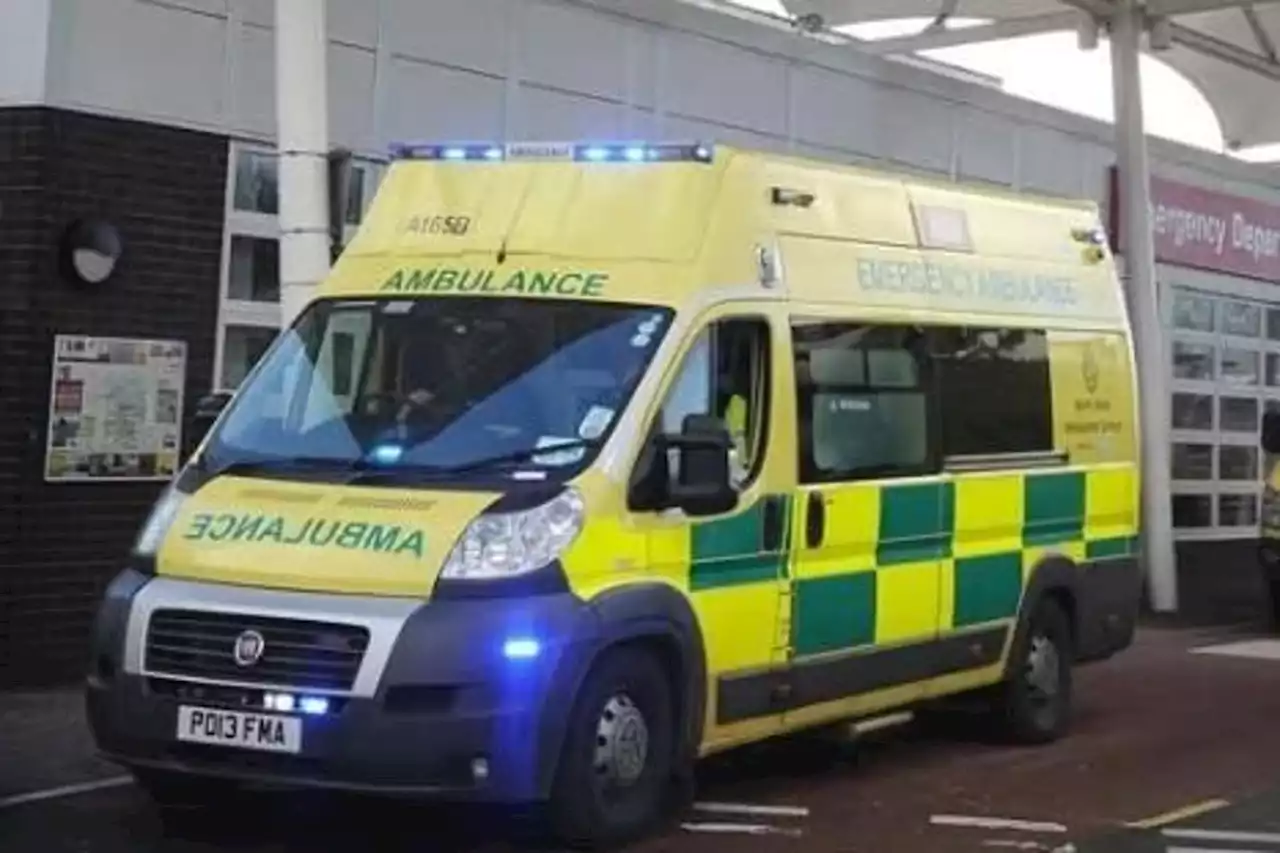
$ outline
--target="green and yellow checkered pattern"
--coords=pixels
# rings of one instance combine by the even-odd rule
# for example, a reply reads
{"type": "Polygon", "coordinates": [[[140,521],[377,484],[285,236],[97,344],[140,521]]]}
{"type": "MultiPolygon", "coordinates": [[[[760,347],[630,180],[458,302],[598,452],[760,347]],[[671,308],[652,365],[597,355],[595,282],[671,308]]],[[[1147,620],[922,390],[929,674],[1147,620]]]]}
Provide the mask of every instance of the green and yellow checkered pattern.
{"type": "Polygon", "coordinates": [[[790,518],[781,548],[776,553],[759,553],[763,509],[758,507],[728,519],[694,525],[689,586],[694,592],[789,577],[792,601],[791,646],[797,656],[875,645],[925,640],[935,634],[1015,617],[1029,573],[1046,555],[1057,553],[1082,563],[1135,554],[1138,528],[1137,471],[1132,464],[1048,471],[981,473],[943,476],[901,483],[838,485],[820,488],[826,507],[823,545],[812,550],[804,546],[806,492],[783,503],[790,518]]]}

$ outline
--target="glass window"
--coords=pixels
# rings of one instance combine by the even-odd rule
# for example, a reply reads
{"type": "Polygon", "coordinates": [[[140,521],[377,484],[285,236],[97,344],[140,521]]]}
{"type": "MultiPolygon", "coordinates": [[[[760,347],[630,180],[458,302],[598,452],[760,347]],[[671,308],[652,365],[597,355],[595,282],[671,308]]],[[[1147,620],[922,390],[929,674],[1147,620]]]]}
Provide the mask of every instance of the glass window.
{"type": "Polygon", "coordinates": [[[217,467],[237,461],[275,463],[302,460],[322,471],[332,468],[338,476],[371,458],[398,470],[427,470],[442,477],[509,476],[513,470],[539,469],[541,479],[569,477],[590,459],[623,410],[665,333],[671,312],[653,307],[553,300],[460,297],[435,300],[392,299],[313,303],[270,351],[253,381],[245,384],[210,443],[211,466],[217,467]]]}
{"type": "Polygon", "coordinates": [[[278,302],[280,297],[279,268],[279,244],[277,240],[239,235],[232,235],[228,276],[228,299],[262,302],[278,302]]]}
{"type": "Polygon", "coordinates": [[[1214,319],[1215,307],[1213,298],[1176,288],[1173,292],[1172,309],[1173,327],[1182,329],[1209,332],[1214,331],[1214,319]]]}
{"type": "Polygon", "coordinates": [[[1045,332],[1036,330],[1003,330],[968,328],[946,328],[933,331],[941,406],[943,455],[954,456],[1047,451],[1054,449],[1048,353],[1045,332]]]}
{"type": "Polygon", "coordinates": [[[1223,301],[1221,305],[1220,322],[1221,331],[1225,334],[1248,337],[1258,337],[1261,332],[1261,308],[1254,304],[1236,301],[1223,301]]]}
{"type": "Polygon", "coordinates": [[[1267,412],[1280,411],[1280,400],[1272,399],[1265,400],[1265,411],[1267,412]]]}
{"type": "MultiPolygon", "coordinates": [[[[742,488],[754,477],[764,457],[768,408],[769,328],[765,321],[756,319],[733,319],[718,322],[703,332],[687,354],[661,410],[661,429],[668,434],[680,433],[687,415],[713,415],[723,420],[732,436],[731,471],[735,487],[742,488]]],[[[672,450],[668,460],[672,477],[678,477],[679,453],[672,450]]]]}
{"type": "Polygon", "coordinates": [[[1224,382],[1235,385],[1259,385],[1260,373],[1260,353],[1254,350],[1243,349],[1234,347],[1222,347],[1221,375],[1224,382]]]}
{"type": "Polygon", "coordinates": [[[366,201],[365,197],[367,178],[367,169],[356,164],[349,172],[346,205],[343,220],[347,225],[359,225],[362,219],[366,201]]]}
{"type": "Polygon", "coordinates": [[[924,336],[919,330],[905,327],[875,327],[841,324],[800,324],[793,331],[799,400],[800,471],[803,483],[826,482],[922,471],[932,468],[926,376],[927,364],[924,336]]]}
{"type": "Polygon", "coordinates": [[[1172,495],[1172,505],[1173,525],[1177,528],[1207,528],[1213,525],[1213,510],[1212,497],[1208,495],[1172,495]]]}
{"type": "Polygon", "coordinates": [[[1259,404],[1257,399],[1249,398],[1221,397],[1219,403],[1219,419],[1222,431],[1252,433],[1257,431],[1259,427],[1259,404]]]}
{"type": "Polygon", "coordinates": [[[1172,478],[1179,480],[1213,480],[1213,445],[1203,444],[1174,443],[1172,450],[1172,478]]]}
{"type": "Polygon", "coordinates": [[[1276,341],[1280,341],[1280,308],[1269,308],[1267,311],[1267,319],[1266,323],[1267,329],[1267,337],[1272,340],[1276,341]]]}
{"type": "Polygon", "coordinates": [[[228,326],[225,330],[223,345],[221,387],[227,390],[235,390],[265,353],[276,335],[276,329],[245,326],[228,326]]]}
{"type": "Polygon", "coordinates": [[[1196,344],[1175,340],[1173,344],[1174,377],[1178,379],[1195,380],[1213,380],[1215,375],[1214,366],[1214,347],[1209,344],[1196,344]]]}
{"type": "Polygon", "coordinates": [[[277,156],[273,153],[248,149],[238,149],[235,154],[236,165],[234,191],[234,205],[237,210],[274,215],[278,213],[278,169],[277,156]]]}
{"type": "Polygon", "coordinates": [[[1270,387],[1280,387],[1280,355],[1273,353],[1267,353],[1265,363],[1266,384],[1270,387]]]}
{"type": "Polygon", "coordinates": [[[1220,494],[1218,498],[1219,527],[1251,527],[1257,525],[1258,521],[1257,495],[1241,494],[1220,494]]]}
{"type": "Polygon", "coordinates": [[[1177,392],[1172,395],[1172,421],[1174,429],[1212,430],[1214,423],[1214,399],[1212,395],[1177,392]]]}
{"type": "Polygon", "coordinates": [[[1258,461],[1257,448],[1250,446],[1223,445],[1218,448],[1218,461],[1219,479],[1237,481],[1253,481],[1258,479],[1258,461]]]}

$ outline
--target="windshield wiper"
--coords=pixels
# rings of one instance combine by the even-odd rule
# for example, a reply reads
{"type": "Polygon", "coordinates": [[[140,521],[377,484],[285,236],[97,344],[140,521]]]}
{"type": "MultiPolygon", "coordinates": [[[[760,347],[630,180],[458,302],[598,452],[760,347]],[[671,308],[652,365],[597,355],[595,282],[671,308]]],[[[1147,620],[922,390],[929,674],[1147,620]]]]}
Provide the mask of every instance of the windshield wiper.
{"type": "Polygon", "coordinates": [[[229,461],[220,465],[210,466],[206,458],[205,463],[213,476],[232,475],[276,474],[303,471],[342,471],[345,465],[342,460],[321,458],[297,457],[280,457],[254,460],[239,459],[229,461]]]}
{"type": "Polygon", "coordinates": [[[509,464],[517,464],[532,461],[541,456],[571,450],[595,447],[599,442],[595,439],[576,439],[558,443],[524,448],[514,451],[484,458],[446,469],[451,473],[462,473],[509,464]]]}

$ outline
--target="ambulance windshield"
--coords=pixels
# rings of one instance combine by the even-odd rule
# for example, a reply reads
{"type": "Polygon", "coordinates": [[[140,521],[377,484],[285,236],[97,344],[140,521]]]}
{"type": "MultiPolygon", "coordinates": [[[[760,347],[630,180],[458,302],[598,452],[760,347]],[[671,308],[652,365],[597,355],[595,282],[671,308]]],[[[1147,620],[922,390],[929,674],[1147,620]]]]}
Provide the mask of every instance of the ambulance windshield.
{"type": "Polygon", "coordinates": [[[455,297],[447,298],[316,302],[279,338],[247,380],[209,444],[202,464],[212,470],[304,467],[321,471],[407,472],[540,471],[539,476],[569,476],[588,463],[628,401],[669,324],[670,312],[661,308],[579,301],[455,297]]]}

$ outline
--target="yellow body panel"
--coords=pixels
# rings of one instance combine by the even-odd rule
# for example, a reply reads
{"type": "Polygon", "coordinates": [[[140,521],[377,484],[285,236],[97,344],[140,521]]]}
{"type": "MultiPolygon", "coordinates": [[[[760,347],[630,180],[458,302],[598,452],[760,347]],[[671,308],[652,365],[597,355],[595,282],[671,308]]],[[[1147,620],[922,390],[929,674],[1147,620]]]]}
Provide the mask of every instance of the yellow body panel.
{"type": "MultiPolygon", "coordinates": [[[[1099,230],[1098,211],[1091,203],[1034,198],[770,155],[719,149],[711,163],[604,164],[395,162],[362,226],[318,291],[322,299],[470,297],[586,300],[662,305],[676,310],[676,324],[631,405],[636,428],[615,433],[600,463],[577,479],[588,518],[583,532],[562,559],[570,588],[586,602],[621,586],[652,582],[679,591],[696,614],[706,652],[707,698],[703,753],[775,733],[990,683],[1001,677],[1003,661],[742,719],[726,719],[717,705],[724,680],[954,638],[1016,621],[1026,583],[1043,559],[1132,555],[1138,528],[1138,451],[1131,349],[1121,287],[1108,252],[1086,238],[1099,230]],[[1048,330],[1055,446],[1068,465],[800,487],[797,473],[796,390],[789,321],[794,317],[870,322],[1030,327],[1048,330]],[[643,436],[697,332],[726,313],[766,316],[774,338],[767,457],[736,510],[721,517],[691,519],[680,513],[634,513],[626,507],[627,482],[643,436]],[[758,546],[762,513],[770,500],[782,500],[788,534],[776,553],[758,546]],[[811,496],[824,506],[827,534],[820,549],[804,544],[811,496]]],[[[353,488],[229,479],[209,485],[184,507],[159,556],[161,574],[238,584],[427,598],[451,546],[496,494],[353,488]],[[364,524],[357,548],[330,548],[251,537],[234,540],[187,536],[200,516],[254,512],[280,518],[292,537],[312,518],[364,524]],[[407,553],[377,526],[421,533],[421,553],[407,553]]]]}

